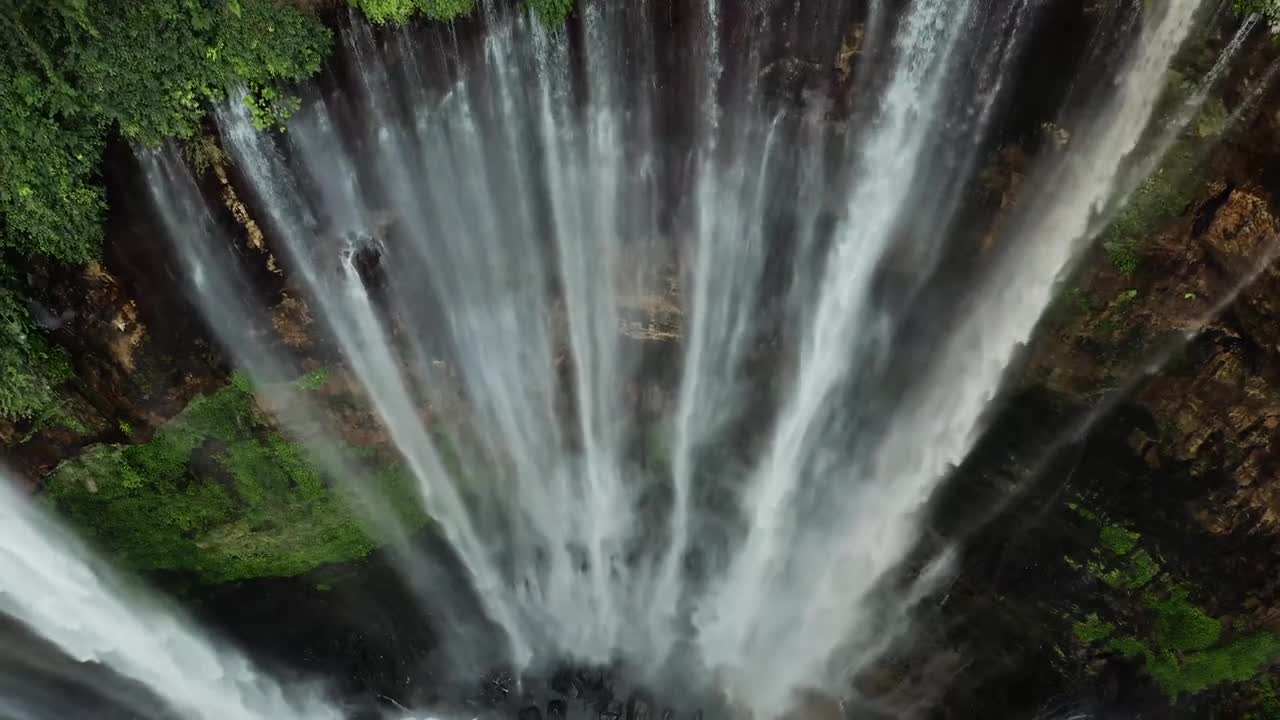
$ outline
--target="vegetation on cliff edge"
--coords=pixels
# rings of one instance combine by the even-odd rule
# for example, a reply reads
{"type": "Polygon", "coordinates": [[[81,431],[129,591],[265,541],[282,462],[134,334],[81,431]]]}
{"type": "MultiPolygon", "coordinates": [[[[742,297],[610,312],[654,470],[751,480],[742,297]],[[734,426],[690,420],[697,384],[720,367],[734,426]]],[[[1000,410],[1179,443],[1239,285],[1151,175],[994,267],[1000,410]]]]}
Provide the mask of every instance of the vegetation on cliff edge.
{"type": "Polygon", "coordinates": [[[0,46],[0,119],[6,131],[0,139],[0,248],[72,262],[87,261],[98,254],[106,201],[97,177],[107,134],[116,130],[127,140],[149,144],[193,135],[210,103],[222,99],[233,87],[248,86],[261,122],[270,122],[287,109],[273,89],[278,83],[302,80],[316,72],[331,43],[331,33],[318,19],[293,5],[272,0],[114,0],[54,0],[38,4],[5,0],[0,5],[4,44],[0,46]]]}
{"type": "Polygon", "coordinates": [[[1151,551],[1140,547],[1141,536],[1128,528],[1108,522],[1075,503],[1072,508],[1086,520],[1100,524],[1098,544],[1084,563],[1067,557],[1068,565],[1084,570],[1107,589],[1106,612],[1092,611],[1074,621],[1071,630],[1076,640],[1083,645],[1099,647],[1118,655],[1141,660],[1150,676],[1172,702],[1222,684],[1252,682],[1272,662],[1280,657],[1280,636],[1268,630],[1252,628],[1245,618],[1217,618],[1192,601],[1192,590],[1159,561],[1151,551]]]}
{"type": "Polygon", "coordinates": [[[85,263],[100,254],[106,205],[99,169],[108,135],[117,133],[128,141],[150,144],[194,135],[210,102],[221,100],[231,88],[246,86],[255,116],[262,124],[278,122],[292,106],[276,84],[301,80],[317,72],[331,42],[330,31],[313,16],[291,4],[270,0],[51,0],[47,2],[0,1],[0,193],[0,380],[0,419],[38,419],[57,409],[56,387],[71,376],[66,354],[51,344],[28,311],[25,291],[2,259],[18,260],[34,254],[65,263],[85,263]]]}
{"type": "Polygon", "coordinates": [[[68,356],[62,349],[51,344],[31,320],[31,314],[25,302],[14,292],[0,286],[0,418],[13,418],[39,421],[58,410],[57,387],[71,378],[73,374],[68,356]]]}

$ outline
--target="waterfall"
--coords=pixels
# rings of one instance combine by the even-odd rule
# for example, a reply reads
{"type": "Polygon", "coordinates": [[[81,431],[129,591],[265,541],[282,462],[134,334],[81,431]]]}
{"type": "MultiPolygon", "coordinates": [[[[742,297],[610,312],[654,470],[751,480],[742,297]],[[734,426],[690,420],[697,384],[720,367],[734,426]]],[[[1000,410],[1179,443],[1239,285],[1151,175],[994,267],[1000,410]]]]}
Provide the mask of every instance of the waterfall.
{"type": "MultiPolygon", "coordinates": [[[[102,717],[276,720],[337,720],[342,714],[315,695],[293,696],[258,671],[246,657],[194,629],[191,621],[159,599],[146,595],[113,572],[56,519],[19,494],[9,476],[0,476],[0,617],[16,620],[59,650],[71,662],[104,666],[120,677],[141,685],[143,694],[119,682],[103,681],[105,697],[113,699],[123,708],[118,715],[100,707],[102,717]]],[[[0,716],[20,718],[52,718],[65,689],[42,689],[38,683],[7,688],[7,679],[21,676],[15,669],[29,664],[44,681],[70,672],[67,667],[34,652],[31,643],[6,644],[0,651],[0,667],[5,669],[6,681],[0,681],[0,716]]],[[[68,678],[92,677],[91,671],[83,670],[68,678]]],[[[83,709],[72,706],[65,718],[83,709]]]]}
{"type": "MultiPolygon", "coordinates": [[[[453,595],[426,582],[436,559],[401,548],[396,567],[419,589],[460,614],[471,604],[501,631],[500,648],[454,647],[461,657],[540,673],[562,662],[620,663],[642,681],[711,688],[761,717],[780,717],[807,688],[842,696],[903,632],[911,607],[946,575],[948,556],[915,557],[925,503],[972,447],[1004,374],[1068,270],[1125,187],[1175,53],[1191,30],[1199,0],[1146,4],[1106,34],[1094,67],[1079,69],[1057,119],[1072,131],[1066,147],[1043,149],[984,250],[964,208],[1002,109],[1017,102],[1017,59],[1039,29],[1038,0],[911,0],[892,12],[880,1],[867,3],[848,108],[833,87],[792,82],[806,47],[843,52],[851,16],[828,3],[788,0],[704,4],[668,38],[654,1],[585,0],[570,28],[549,31],[528,13],[485,2],[483,34],[372,29],[355,15],[342,27],[337,78],[301,88],[304,103],[282,134],[257,130],[241,96],[216,110],[216,128],[239,185],[293,285],[306,300],[417,483],[418,497],[465,570],[469,587],[453,595]],[[437,411],[456,384],[466,411],[437,411]]],[[[0,592],[1,607],[78,659],[100,661],[198,717],[334,717],[316,703],[298,710],[240,658],[203,640],[158,606],[127,601],[85,563],[83,549],[59,533],[40,562],[0,553],[0,574],[22,571],[94,599],[94,612],[65,627],[66,610],[0,592]],[[207,672],[173,672],[188,652],[207,672]]],[[[196,180],[171,149],[139,152],[155,206],[209,327],[239,366],[255,376],[282,377],[293,364],[252,337],[244,271],[196,180]]],[[[1,506],[3,548],[38,545],[26,506],[13,500],[1,506]]],[[[317,460],[359,490],[359,469],[319,441],[317,460]]],[[[316,420],[297,405],[278,420],[295,434],[316,420]]],[[[369,497],[369,523],[392,523],[396,516],[369,497]]]]}

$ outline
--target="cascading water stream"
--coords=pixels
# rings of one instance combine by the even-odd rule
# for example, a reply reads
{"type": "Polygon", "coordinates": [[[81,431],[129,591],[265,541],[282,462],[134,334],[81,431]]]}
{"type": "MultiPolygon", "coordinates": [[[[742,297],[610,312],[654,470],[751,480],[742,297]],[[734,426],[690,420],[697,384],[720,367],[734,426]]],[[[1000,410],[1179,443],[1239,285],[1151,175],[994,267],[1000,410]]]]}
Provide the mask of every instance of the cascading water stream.
{"type": "MultiPolygon", "coordinates": [[[[247,720],[336,720],[344,715],[313,694],[294,697],[257,670],[244,656],[196,631],[184,616],[155,598],[148,597],[106,568],[104,563],[55,519],[18,494],[10,477],[0,477],[0,615],[20,622],[76,662],[104,665],[117,675],[137,683],[164,704],[158,705],[150,698],[132,699],[130,694],[116,694],[130,717],[205,720],[240,718],[247,720]]],[[[24,708],[21,695],[6,693],[0,699],[0,716],[8,718],[47,718],[53,702],[40,698],[34,707],[24,708]]],[[[0,647],[0,664],[6,665],[25,649],[0,647]]]]}
{"type": "MultiPolygon", "coordinates": [[[[927,498],[971,449],[1003,374],[1052,297],[1055,282],[1095,233],[1144,138],[1173,56],[1191,28],[1199,0],[1173,0],[1143,12],[1131,36],[1118,29],[1099,73],[1081,72],[1060,119],[1072,129],[1068,146],[1041,152],[983,259],[961,283],[948,266],[972,231],[961,211],[983,146],[1016,83],[1016,58],[1033,40],[1041,2],[914,0],[895,10],[869,2],[853,107],[839,112],[821,93],[777,81],[774,34],[827,44],[844,30],[805,0],[732,4],[703,0],[688,43],[658,37],[651,2],[587,1],[573,30],[551,31],[498,3],[484,3],[484,37],[473,45],[451,33],[435,47],[407,30],[375,32],[354,16],[340,33],[348,83],[304,87],[306,102],[281,136],[257,130],[239,97],[216,113],[218,133],[243,190],[295,287],[310,305],[417,483],[420,499],[467,573],[468,591],[444,602],[460,611],[473,597],[503,635],[500,648],[455,648],[461,656],[541,672],[560,662],[621,663],[647,681],[712,686],[760,717],[780,717],[806,687],[839,694],[897,638],[911,606],[946,569],[945,556],[906,573],[927,498]],[[465,409],[447,415],[442,400],[456,384],[465,409]],[[701,64],[688,78],[663,76],[683,61],[701,64]],[[678,335],[680,361],[662,349],[678,335]],[[677,378],[653,379],[655,361],[677,378]],[[678,327],[655,330],[659,313],[678,327]]],[[[138,153],[158,210],[209,326],[240,367],[256,377],[284,377],[293,363],[252,340],[244,278],[196,180],[170,150],[138,153]]],[[[110,659],[113,667],[172,701],[225,710],[220,717],[292,716],[278,688],[245,684],[248,665],[178,634],[212,669],[213,685],[172,686],[145,666],[173,646],[110,659]]],[[[10,610],[69,652],[89,658],[31,603],[10,610]]],[[[360,468],[318,442],[319,461],[339,480],[361,489],[360,468]]],[[[405,550],[396,565],[426,596],[433,559],[405,550]]],[[[324,437],[303,403],[278,418],[287,431],[324,437]]],[[[369,496],[369,522],[395,524],[396,515],[369,496]]],[[[122,628],[138,620],[106,597],[122,628]]]]}

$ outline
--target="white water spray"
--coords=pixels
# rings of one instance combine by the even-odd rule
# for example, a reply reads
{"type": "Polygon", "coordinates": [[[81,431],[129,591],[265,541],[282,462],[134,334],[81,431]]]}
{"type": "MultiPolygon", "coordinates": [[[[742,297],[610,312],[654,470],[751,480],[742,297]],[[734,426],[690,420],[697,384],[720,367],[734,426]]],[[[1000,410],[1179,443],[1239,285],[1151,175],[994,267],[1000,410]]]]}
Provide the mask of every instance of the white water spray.
{"type": "MultiPolygon", "coordinates": [[[[262,674],[241,654],[197,631],[181,613],[129,586],[56,520],[19,494],[10,478],[0,474],[0,615],[19,621],[77,662],[102,664],[121,677],[138,682],[165,705],[160,707],[133,707],[133,716],[167,718],[175,716],[197,720],[338,720],[343,714],[313,695],[292,698],[281,686],[262,674]]],[[[0,699],[0,712],[22,713],[19,707],[7,709],[0,699]]],[[[10,650],[0,648],[0,658],[10,650]]]]}
{"type": "MultiPolygon", "coordinates": [[[[922,506],[950,469],[968,453],[1007,364],[1051,298],[1054,282],[1084,246],[1149,123],[1169,62],[1190,28],[1197,0],[1169,0],[1117,51],[1116,76],[1065,113],[1076,120],[1068,149],[1039,159],[984,268],[954,303],[937,296],[960,205],[977,153],[1039,4],[912,0],[893,23],[876,2],[868,26],[865,91],[850,121],[832,121],[821,98],[797,107],[765,76],[772,15],[730,18],[727,4],[708,0],[698,17],[701,66],[689,88],[665,89],[651,76],[658,63],[648,4],[593,1],[584,4],[578,39],[487,5],[488,35],[473,48],[450,48],[466,58],[459,78],[433,81],[434,68],[453,67],[403,32],[379,38],[356,20],[342,38],[354,77],[349,93],[312,91],[282,138],[257,131],[240,103],[218,112],[220,137],[290,274],[340,350],[420,487],[422,500],[465,566],[486,615],[505,630],[513,663],[538,669],[565,659],[603,664],[617,659],[656,674],[691,668],[763,717],[776,716],[804,686],[844,693],[849,677],[873,663],[900,630],[905,609],[941,575],[946,559],[932,563],[900,594],[884,591],[915,545],[922,506]],[[467,403],[466,417],[438,419],[462,458],[446,463],[441,430],[425,418],[436,360],[455,367],[467,403]],[[671,338],[644,325],[662,312],[675,319],[683,357],[677,382],[655,380],[644,369],[671,338]],[[1000,52],[975,52],[975,26],[1007,35],[1000,52]],[[748,22],[749,47],[734,49],[724,25],[748,22]],[[639,333],[619,331],[636,312],[648,316],[639,333]]],[[[147,169],[160,205],[194,212],[192,202],[164,203],[167,194],[199,192],[153,162],[147,169]]],[[[212,322],[224,345],[236,345],[234,323],[212,322]]],[[[179,214],[166,220],[175,234],[187,223],[179,214]]]]}

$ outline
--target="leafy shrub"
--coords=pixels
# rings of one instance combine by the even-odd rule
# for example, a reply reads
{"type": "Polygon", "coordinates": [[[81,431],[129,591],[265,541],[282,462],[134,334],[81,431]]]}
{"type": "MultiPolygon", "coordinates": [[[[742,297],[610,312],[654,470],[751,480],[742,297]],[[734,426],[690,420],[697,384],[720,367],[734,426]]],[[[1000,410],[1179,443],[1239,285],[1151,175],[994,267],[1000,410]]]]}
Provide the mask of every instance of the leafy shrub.
{"type": "Polygon", "coordinates": [[[401,24],[407,21],[413,16],[420,13],[430,18],[438,20],[451,20],[469,14],[474,8],[474,0],[351,0],[352,4],[362,10],[369,19],[378,24],[389,23],[401,24]]]}
{"type": "Polygon", "coordinates": [[[42,332],[32,323],[30,315],[22,300],[13,292],[0,288],[0,418],[15,419],[41,419],[57,412],[59,403],[56,391],[58,386],[72,378],[73,373],[69,359],[64,351],[48,342],[42,332]]]}
{"type": "Polygon", "coordinates": [[[1255,14],[1259,15],[1274,30],[1280,26],[1280,0],[1234,0],[1233,7],[1237,15],[1243,17],[1255,14]]]}
{"type": "Polygon", "coordinates": [[[6,130],[0,137],[0,249],[12,248],[23,254],[37,253],[69,262],[83,262],[98,255],[105,204],[97,174],[107,132],[116,127],[127,140],[151,144],[194,135],[209,102],[222,99],[232,87],[250,86],[260,123],[270,124],[291,107],[274,93],[277,83],[297,81],[316,73],[331,42],[330,33],[317,19],[292,4],[265,0],[57,0],[52,2],[10,3],[0,14],[0,24],[13,41],[0,48],[0,122],[6,130]]]}
{"type": "Polygon", "coordinates": [[[1138,267],[1142,245],[1166,223],[1178,216],[1193,198],[1198,187],[1197,163],[1194,149],[1184,142],[1175,145],[1158,168],[1137,187],[1112,223],[1102,235],[1102,244],[1113,266],[1124,275],[1132,275],[1138,267]]]}
{"type": "MultiPolygon", "coordinates": [[[[192,401],[182,413],[158,429],[149,442],[135,445],[95,445],[57,468],[46,480],[47,496],[54,506],[130,567],[143,571],[185,571],[211,584],[250,577],[298,575],[324,564],[364,557],[380,543],[398,538],[381,538],[364,527],[353,510],[362,500],[330,482],[308,456],[304,448],[279,435],[258,412],[247,377],[238,374],[227,387],[192,401]]],[[[369,458],[359,464],[369,470],[364,488],[398,508],[406,528],[419,528],[429,521],[414,490],[414,478],[398,462],[369,458]]],[[[348,448],[341,449],[356,462],[358,453],[348,448]]]]}
{"type": "Polygon", "coordinates": [[[539,19],[548,27],[556,27],[563,24],[573,9],[574,0],[528,0],[530,6],[539,19]]]}

